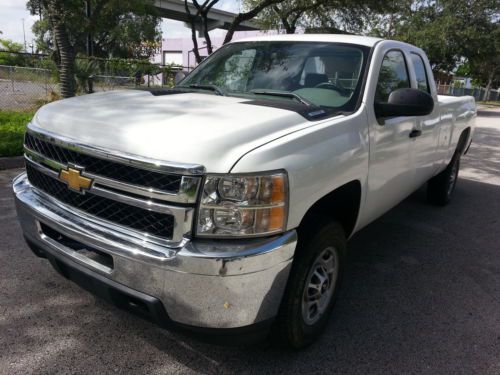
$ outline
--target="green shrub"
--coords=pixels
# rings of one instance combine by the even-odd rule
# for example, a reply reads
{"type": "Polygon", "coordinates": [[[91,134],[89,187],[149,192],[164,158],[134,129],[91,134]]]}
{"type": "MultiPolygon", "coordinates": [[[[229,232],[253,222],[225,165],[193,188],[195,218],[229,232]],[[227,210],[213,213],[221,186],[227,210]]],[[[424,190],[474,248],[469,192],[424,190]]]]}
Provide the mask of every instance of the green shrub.
{"type": "Polygon", "coordinates": [[[23,154],[23,139],[27,124],[34,117],[32,112],[0,111],[0,157],[11,156],[18,156],[23,154]]]}

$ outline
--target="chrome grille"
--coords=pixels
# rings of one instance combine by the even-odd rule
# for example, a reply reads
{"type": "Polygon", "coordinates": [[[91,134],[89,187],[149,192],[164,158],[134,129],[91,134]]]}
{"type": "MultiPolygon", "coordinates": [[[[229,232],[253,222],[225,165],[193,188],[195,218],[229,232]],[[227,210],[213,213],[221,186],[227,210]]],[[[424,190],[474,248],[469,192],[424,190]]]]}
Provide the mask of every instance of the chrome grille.
{"type": "Polygon", "coordinates": [[[72,206],[101,221],[102,225],[111,225],[115,230],[129,233],[131,228],[141,240],[171,247],[179,247],[189,238],[192,227],[193,214],[204,169],[202,165],[173,163],[82,145],[73,140],[50,133],[29,123],[25,139],[25,155],[29,182],[36,188],[67,206],[68,211],[72,206]],[[68,180],[62,181],[61,171],[70,170],[78,170],[78,175],[84,179],[91,179],[91,185],[83,191],[71,190],[68,180]]]}
{"type": "Polygon", "coordinates": [[[26,168],[29,181],[32,185],[60,201],[71,206],[102,219],[142,232],[167,239],[171,239],[173,234],[174,224],[174,217],[171,215],[147,210],[93,194],[89,192],[82,194],[69,190],[65,184],[37,170],[28,162],[26,168]]]}
{"type": "Polygon", "coordinates": [[[178,193],[181,185],[182,176],[178,175],[161,173],[135,167],[95,157],[74,151],[37,138],[27,132],[25,139],[25,146],[30,149],[53,160],[66,165],[69,163],[84,167],[87,172],[98,175],[118,181],[131,184],[148,187],[173,193],[178,193]]]}

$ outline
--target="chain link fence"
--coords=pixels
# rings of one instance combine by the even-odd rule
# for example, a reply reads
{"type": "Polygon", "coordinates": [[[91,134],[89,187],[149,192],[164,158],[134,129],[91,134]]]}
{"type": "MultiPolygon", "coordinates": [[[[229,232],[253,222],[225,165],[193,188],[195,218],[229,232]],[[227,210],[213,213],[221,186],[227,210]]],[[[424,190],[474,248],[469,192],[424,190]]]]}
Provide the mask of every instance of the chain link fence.
{"type": "MultiPolygon", "coordinates": [[[[57,75],[54,71],[47,69],[0,65],[0,110],[9,110],[28,111],[37,109],[42,105],[55,100],[59,99],[60,95],[59,85],[57,81],[57,75]]],[[[105,74],[91,74],[83,80],[77,78],[79,89],[77,94],[80,95],[92,92],[98,92],[141,87],[170,87],[174,85],[175,75],[182,69],[173,69],[167,72],[163,71],[144,75],[140,74],[133,76],[107,75],[105,74]]]]}
{"type": "Polygon", "coordinates": [[[57,81],[52,71],[46,69],[11,66],[0,65],[0,110],[17,110],[26,111],[33,110],[46,103],[59,98],[59,90],[57,81]]]}
{"type": "Polygon", "coordinates": [[[473,96],[476,101],[487,101],[489,102],[500,101],[500,90],[490,90],[488,95],[486,88],[478,87],[471,88],[457,87],[450,85],[442,84],[438,82],[437,85],[437,91],[439,95],[462,96],[473,96]]]}
{"type": "MultiPolygon", "coordinates": [[[[49,69],[0,65],[0,110],[33,111],[42,105],[60,98],[60,92],[56,72],[49,69]]],[[[159,71],[148,74],[137,74],[133,76],[110,75],[104,74],[91,74],[83,79],[77,77],[78,90],[77,96],[91,92],[98,92],[141,87],[173,87],[175,76],[182,69],[171,69],[167,71],[158,68],[159,71]]]]}
{"type": "MultiPolygon", "coordinates": [[[[57,69],[53,60],[47,55],[16,52],[0,50],[0,110],[32,111],[44,104],[60,98],[57,69]]],[[[75,61],[75,81],[77,85],[77,95],[81,95],[94,92],[141,87],[173,87],[177,72],[185,71],[181,66],[169,65],[165,66],[152,63],[147,60],[121,59],[115,58],[107,59],[95,57],[78,56],[75,61]]]]}

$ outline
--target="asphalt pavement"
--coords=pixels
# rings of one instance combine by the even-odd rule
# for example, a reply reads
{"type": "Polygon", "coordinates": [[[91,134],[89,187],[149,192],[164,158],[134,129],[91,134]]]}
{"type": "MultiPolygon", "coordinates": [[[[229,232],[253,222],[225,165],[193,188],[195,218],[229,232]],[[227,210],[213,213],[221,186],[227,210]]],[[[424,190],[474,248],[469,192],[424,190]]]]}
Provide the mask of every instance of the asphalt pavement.
{"type": "Polygon", "coordinates": [[[500,111],[491,110],[478,119],[478,128],[470,153],[463,158],[460,177],[452,203],[443,209],[431,206],[425,202],[425,190],[421,189],[381,218],[358,233],[350,242],[344,282],[329,325],[320,340],[305,350],[291,353],[266,344],[249,347],[217,346],[162,329],[105,303],[58,275],[45,260],[35,257],[24,243],[16,217],[10,186],[12,178],[22,170],[0,171],[0,374],[123,374],[246,373],[411,374],[500,374],[500,111]]]}

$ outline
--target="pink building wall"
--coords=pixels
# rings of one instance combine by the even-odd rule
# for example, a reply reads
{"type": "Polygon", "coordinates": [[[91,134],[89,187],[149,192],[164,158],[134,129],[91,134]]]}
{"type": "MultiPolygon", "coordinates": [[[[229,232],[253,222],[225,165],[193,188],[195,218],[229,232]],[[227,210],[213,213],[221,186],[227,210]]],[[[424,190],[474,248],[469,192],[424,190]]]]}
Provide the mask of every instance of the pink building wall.
{"type": "MultiPolygon", "coordinates": [[[[162,64],[168,64],[170,61],[166,61],[165,54],[166,53],[168,58],[171,54],[175,54],[179,60],[181,59],[180,55],[182,55],[182,65],[190,70],[196,66],[195,55],[191,52],[193,48],[193,43],[191,37],[177,38],[169,38],[167,37],[162,39],[162,52],[154,57],[154,62],[162,64]]],[[[259,31],[241,31],[234,34],[233,40],[243,39],[243,38],[267,34],[265,32],[259,31]]],[[[212,37],[211,39],[214,50],[222,46],[224,37],[212,37]]],[[[201,38],[198,38],[198,44],[200,48],[200,54],[203,56],[207,56],[206,49],[201,48],[205,45],[205,39],[201,38]]],[[[275,33],[271,31],[267,33],[275,33]]]]}

